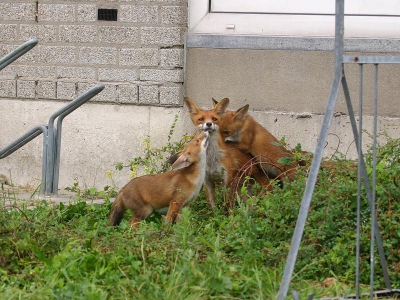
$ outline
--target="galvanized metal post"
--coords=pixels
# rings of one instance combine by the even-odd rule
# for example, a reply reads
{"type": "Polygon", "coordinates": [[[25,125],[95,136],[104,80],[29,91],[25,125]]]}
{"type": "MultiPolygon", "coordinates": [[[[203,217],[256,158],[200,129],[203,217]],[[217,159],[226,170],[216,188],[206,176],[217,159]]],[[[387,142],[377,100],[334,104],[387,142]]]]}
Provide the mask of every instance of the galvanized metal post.
{"type": "MultiPolygon", "coordinates": [[[[357,187],[358,192],[357,195],[357,217],[356,240],[356,299],[359,299],[360,295],[360,252],[361,246],[360,247],[361,216],[361,176],[362,178],[360,158],[358,161],[358,173],[357,178],[358,176],[357,187]]],[[[363,64],[359,64],[359,75],[360,73],[359,82],[359,135],[357,140],[359,145],[357,149],[358,157],[362,157],[362,144],[363,112],[363,64]]]]}
{"type": "Polygon", "coordinates": [[[335,58],[334,77],[321,129],[316,149],[311,166],[298,217],[293,236],[289,253],[287,259],[278,295],[278,300],[283,300],[286,296],[288,291],[294,268],[298,253],[299,248],[305,225],[318,173],[322,158],[325,145],[337,98],[339,91],[341,80],[343,65],[342,66],[343,47],[344,16],[342,12],[344,11],[344,0],[336,0],[335,31],[335,58]]]}
{"type": "Polygon", "coordinates": [[[283,299],[287,294],[298,251],[308,212],[325,143],[340,85],[342,85],[349,114],[350,121],[357,149],[358,157],[358,185],[357,208],[356,265],[356,298],[359,299],[359,283],[360,245],[361,177],[363,180],[371,214],[371,244],[370,255],[371,259],[370,282],[370,297],[372,300],[375,294],[388,295],[392,293],[400,294],[400,291],[392,289],[384,251],[375,209],[376,183],[377,108],[378,102],[378,64],[400,64],[400,57],[394,56],[347,56],[343,55],[344,47],[343,43],[344,35],[344,0],[336,0],[335,28],[335,69],[333,82],[318,142],[308,178],[301,206],[285,268],[280,288],[278,295],[278,299],[283,299]],[[362,147],[362,126],[363,84],[363,64],[374,64],[374,123],[373,136],[372,187],[367,174],[362,147]],[[357,126],[343,67],[344,63],[355,63],[359,64],[360,75],[359,98],[359,128],[357,126]],[[386,287],[386,291],[380,291],[374,294],[374,280],[375,240],[378,250],[386,287]]]}
{"type": "MultiPolygon", "coordinates": [[[[54,143],[55,147],[54,150],[53,173],[53,178],[51,190],[51,193],[56,194],[58,193],[59,171],[60,159],[61,147],[61,143],[62,123],[65,117],[82,105],[88,101],[103,90],[105,86],[102,84],[98,84],[85,92],[61,110],[53,114],[53,116],[58,116],[57,123],[56,133],[54,143]]],[[[50,125],[50,119],[49,122],[50,125]]]]}
{"type": "MultiPolygon", "coordinates": [[[[342,84],[347,106],[349,114],[350,121],[357,149],[360,153],[361,156],[358,157],[359,161],[359,171],[361,174],[363,179],[367,197],[370,208],[371,214],[374,209],[373,206],[375,205],[373,199],[373,194],[366,170],[366,166],[363,154],[359,142],[360,138],[358,133],[357,128],[354,112],[351,102],[350,96],[347,83],[345,76],[343,76],[342,80],[342,84]]],[[[387,264],[381,237],[378,223],[376,217],[372,217],[373,231],[377,243],[380,259],[382,269],[385,281],[386,288],[391,290],[391,285],[390,278],[388,272],[387,264]]],[[[360,128],[360,132],[362,132],[362,128],[360,128]]]]}

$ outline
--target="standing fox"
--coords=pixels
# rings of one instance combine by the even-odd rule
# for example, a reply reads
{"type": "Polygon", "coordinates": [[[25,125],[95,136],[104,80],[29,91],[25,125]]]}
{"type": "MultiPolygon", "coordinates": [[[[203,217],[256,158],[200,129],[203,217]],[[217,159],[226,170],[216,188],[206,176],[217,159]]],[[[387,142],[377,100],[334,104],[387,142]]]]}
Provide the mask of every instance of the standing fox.
{"type": "Polygon", "coordinates": [[[147,175],[132,179],[126,186],[122,188],[113,204],[109,215],[109,219],[112,225],[116,226],[120,223],[127,208],[133,210],[133,216],[130,220],[131,225],[135,226],[140,220],[144,220],[152,214],[154,210],[160,210],[169,206],[166,220],[173,224],[181,208],[197,197],[204,182],[206,167],[206,151],[209,141],[209,132],[203,132],[190,141],[186,147],[181,153],[172,166],[173,170],[168,172],[159,174],[147,175]]]}
{"type": "Polygon", "coordinates": [[[210,144],[207,150],[207,157],[206,172],[204,184],[206,189],[206,194],[210,207],[215,207],[215,182],[221,180],[221,176],[223,172],[221,161],[224,155],[224,151],[219,146],[218,126],[224,116],[230,100],[226,98],[221,100],[212,110],[202,110],[189,98],[185,97],[184,100],[189,111],[190,117],[198,132],[209,132],[210,136],[210,144]]]}
{"type": "MultiPolygon", "coordinates": [[[[279,141],[266,129],[254,120],[254,118],[247,114],[249,105],[246,105],[236,111],[227,111],[225,116],[219,128],[223,141],[229,144],[232,143],[236,145],[243,153],[249,154],[257,159],[257,161],[261,163],[263,169],[267,174],[270,179],[283,179],[282,177],[286,176],[292,179],[296,171],[295,168],[298,164],[286,166],[278,162],[279,158],[291,157],[292,153],[284,147],[279,145],[279,141]]],[[[218,102],[213,99],[214,103],[218,103],[218,102]]]]}
{"type": "Polygon", "coordinates": [[[231,188],[231,196],[236,192],[235,188],[241,187],[241,182],[235,184],[234,181],[240,171],[244,171],[241,177],[250,176],[257,180],[261,185],[265,186],[269,184],[269,179],[258,166],[254,166],[250,163],[252,156],[241,151],[234,145],[228,147],[223,141],[219,132],[221,123],[223,122],[229,102],[228,98],[223,99],[219,102],[216,102],[214,108],[210,110],[202,110],[190,99],[185,97],[184,101],[189,111],[190,117],[198,132],[205,131],[210,133],[210,144],[207,150],[207,161],[205,183],[206,193],[208,201],[211,207],[215,207],[215,182],[219,182],[223,179],[226,187],[231,188]]]}

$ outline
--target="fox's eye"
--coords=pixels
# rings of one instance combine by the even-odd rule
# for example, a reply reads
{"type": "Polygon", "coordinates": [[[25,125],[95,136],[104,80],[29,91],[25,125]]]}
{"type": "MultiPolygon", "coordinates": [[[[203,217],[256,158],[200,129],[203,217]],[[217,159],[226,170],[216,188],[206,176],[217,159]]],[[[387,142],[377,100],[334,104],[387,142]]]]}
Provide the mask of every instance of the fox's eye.
{"type": "Polygon", "coordinates": [[[199,118],[198,121],[204,121],[204,118],[199,118]]]}
{"type": "Polygon", "coordinates": [[[231,132],[228,130],[223,131],[224,134],[229,134],[231,132]]]}
{"type": "Polygon", "coordinates": [[[214,122],[218,120],[217,118],[212,118],[212,119],[214,122]]]}

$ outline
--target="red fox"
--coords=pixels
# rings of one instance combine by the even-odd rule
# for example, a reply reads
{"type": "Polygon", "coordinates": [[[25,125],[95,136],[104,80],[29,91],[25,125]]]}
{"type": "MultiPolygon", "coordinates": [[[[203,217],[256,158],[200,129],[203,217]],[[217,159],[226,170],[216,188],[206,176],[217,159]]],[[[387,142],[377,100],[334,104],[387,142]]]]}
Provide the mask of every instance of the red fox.
{"type": "Polygon", "coordinates": [[[207,155],[206,174],[204,183],[206,190],[206,196],[211,207],[215,207],[215,182],[222,180],[223,169],[221,164],[221,160],[224,155],[223,150],[219,147],[218,127],[225,113],[229,103],[229,99],[226,98],[221,100],[218,104],[216,104],[212,110],[202,110],[189,98],[185,97],[184,100],[189,111],[190,117],[197,130],[197,132],[206,131],[210,133],[210,139],[209,146],[207,149],[207,155]]]}
{"type": "MultiPolygon", "coordinates": [[[[219,133],[219,127],[225,115],[229,102],[228,98],[223,99],[219,102],[215,104],[214,108],[210,110],[202,110],[190,99],[186,97],[184,100],[189,111],[191,120],[196,127],[198,131],[206,131],[210,133],[210,141],[207,150],[207,161],[205,182],[206,194],[209,203],[211,207],[215,207],[215,183],[223,179],[226,187],[232,187],[233,182],[241,170],[245,169],[244,176],[251,176],[258,181],[261,185],[265,186],[269,184],[269,178],[256,166],[251,165],[246,166],[253,157],[240,151],[236,146],[227,146],[223,141],[219,133]]],[[[240,186],[239,182],[236,187],[240,186]]]]}
{"type": "Polygon", "coordinates": [[[154,210],[160,210],[169,206],[166,220],[173,224],[181,208],[197,197],[204,182],[206,170],[206,150],[209,144],[209,133],[205,131],[189,142],[185,149],[181,153],[172,166],[173,170],[164,173],[141,176],[133,179],[126,185],[121,190],[118,194],[109,214],[109,220],[113,226],[119,225],[127,208],[133,211],[133,216],[130,220],[131,226],[136,226],[140,220],[144,220],[152,214],[154,210]]]}
{"type": "MultiPolygon", "coordinates": [[[[279,141],[266,129],[254,120],[251,116],[247,114],[249,105],[246,105],[236,111],[227,111],[225,116],[219,127],[220,133],[224,142],[229,144],[231,143],[235,144],[241,151],[254,157],[262,164],[262,168],[267,174],[270,179],[283,179],[282,177],[286,176],[292,179],[296,171],[297,162],[287,166],[278,162],[279,158],[291,157],[292,153],[283,146],[279,146],[279,141]]],[[[218,102],[213,99],[214,103],[218,103],[218,102]]]]}

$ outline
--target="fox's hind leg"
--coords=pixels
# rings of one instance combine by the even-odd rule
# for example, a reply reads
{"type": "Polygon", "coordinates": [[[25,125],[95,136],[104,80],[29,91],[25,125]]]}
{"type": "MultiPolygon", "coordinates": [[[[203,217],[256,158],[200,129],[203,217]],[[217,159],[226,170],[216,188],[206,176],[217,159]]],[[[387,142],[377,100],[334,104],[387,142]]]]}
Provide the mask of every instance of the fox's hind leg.
{"type": "Polygon", "coordinates": [[[130,203],[129,208],[130,209],[132,210],[133,214],[132,218],[129,221],[132,227],[137,227],[141,220],[145,220],[147,218],[153,213],[154,209],[152,205],[141,200],[136,200],[138,201],[134,201],[134,203],[130,203]]]}

